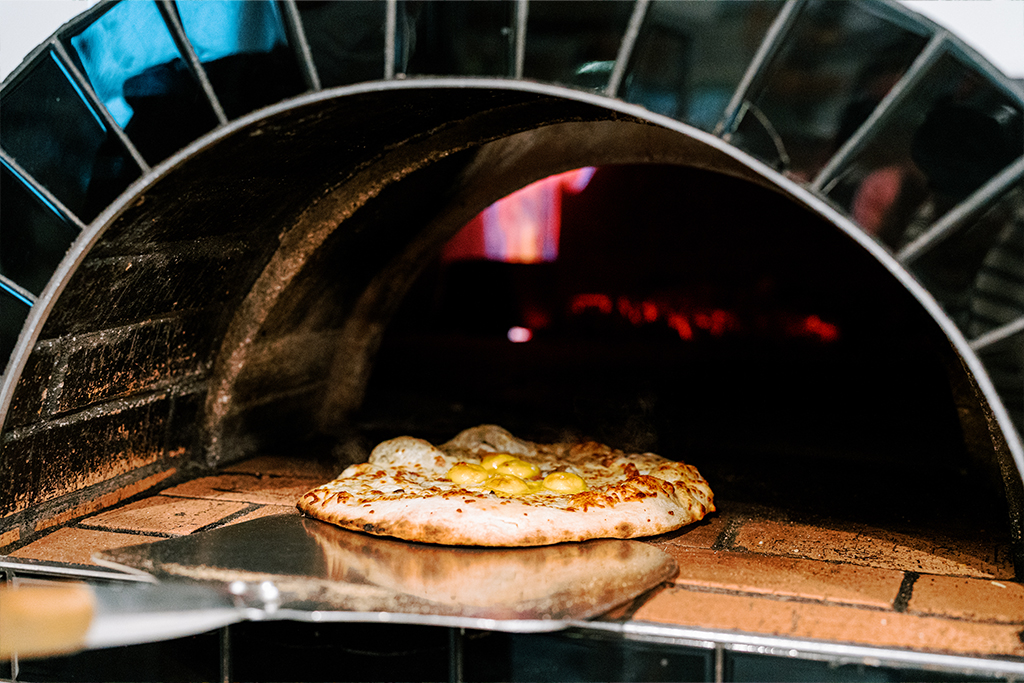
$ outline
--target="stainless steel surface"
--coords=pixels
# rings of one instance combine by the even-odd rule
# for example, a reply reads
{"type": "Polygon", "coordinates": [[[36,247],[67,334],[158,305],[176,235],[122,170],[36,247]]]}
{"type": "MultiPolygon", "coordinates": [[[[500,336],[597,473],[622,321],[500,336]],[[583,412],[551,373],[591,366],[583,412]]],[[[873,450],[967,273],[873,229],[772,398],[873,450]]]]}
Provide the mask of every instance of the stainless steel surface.
{"type": "Polygon", "coordinates": [[[228,591],[189,582],[176,581],[157,584],[134,585],[110,583],[91,586],[96,599],[96,611],[85,637],[85,648],[92,649],[155,642],[203,633],[248,619],[258,619],[261,615],[260,607],[248,608],[228,591]]]}
{"type": "Polygon", "coordinates": [[[0,556],[0,576],[53,579],[80,580],[96,580],[143,583],[155,583],[156,581],[152,576],[138,571],[113,571],[109,568],[80,565],[76,565],[4,556],[0,556]]]}
{"type": "Polygon", "coordinates": [[[617,622],[596,620],[569,625],[586,631],[601,631],[617,633],[628,639],[686,646],[696,648],[722,650],[803,659],[828,661],[838,667],[846,664],[954,672],[963,676],[996,676],[1014,680],[1024,677],[1024,662],[1016,658],[983,658],[904,649],[857,645],[849,643],[752,634],[635,621],[617,622]]]}
{"type": "Polygon", "coordinates": [[[366,621],[422,624],[519,632],[557,631],[570,622],[596,617],[659,585],[677,571],[675,561],[662,551],[638,541],[600,540],[535,548],[490,549],[417,544],[359,534],[295,515],[281,515],[250,521],[194,535],[103,552],[95,558],[104,565],[142,570],[166,581],[186,579],[230,592],[248,609],[247,618],[316,621],[366,621]]]}

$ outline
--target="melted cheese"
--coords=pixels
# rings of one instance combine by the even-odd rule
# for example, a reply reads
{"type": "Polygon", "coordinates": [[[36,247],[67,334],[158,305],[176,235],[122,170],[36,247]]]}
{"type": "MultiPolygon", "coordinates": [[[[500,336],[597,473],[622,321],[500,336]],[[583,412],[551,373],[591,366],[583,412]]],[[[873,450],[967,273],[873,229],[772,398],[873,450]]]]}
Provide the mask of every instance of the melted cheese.
{"type": "Polygon", "coordinates": [[[462,486],[475,486],[485,483],[492,475],[484,467],[474,464],[461,463],[452,467],[447,474],[447,478],[456,484],[462,486]]]}
{"type": "Polygon", "coordinates": [[[512,496],[534,493],[550,493],[558,495],[569,495],[589,490],[585,480],[575,473],[563,471],[551,472],[541,480],[541,471],[537,465],[504,453],[496,453],[485,456],[480,464],[470,463],[460,463],[452,467],[447,473],[446,478],[457,485],[472,488],[482,488],[501,495],[512,496]]]}
{"type": "Polygon", "coordinates": [[[540,477],[540,469],[535,464],[524,461],[520,459],[511,459],[503,462],[495,469],[498,474],[512,475],[524,479],[534,479],[540,477]]]}
{"type": "Polygon", "coordinates": [[[586,482],[578,475],[570,472],[560,471],[556,471],[546,476],[543,481],[543,487],[556,493],[563,494],[573,494],[582,492],[588,489],[586,482]]]}
{"type": "Polygon", "coordinates": [[[493,472],[497,472],[500,466],[508,462],[518,460],[513,455],[506,453],[493,453],[483,457],[481,461],[481,466],[486,469],[493,472]]]}
{"type": "Polygon", "coordinates": [[[521,478],[513,475],[503,474],[496,474],[488,479],[482,486],[496,493],[507,495],[521,495],[532,492],[533,487],[527,482],[521,478]]]}

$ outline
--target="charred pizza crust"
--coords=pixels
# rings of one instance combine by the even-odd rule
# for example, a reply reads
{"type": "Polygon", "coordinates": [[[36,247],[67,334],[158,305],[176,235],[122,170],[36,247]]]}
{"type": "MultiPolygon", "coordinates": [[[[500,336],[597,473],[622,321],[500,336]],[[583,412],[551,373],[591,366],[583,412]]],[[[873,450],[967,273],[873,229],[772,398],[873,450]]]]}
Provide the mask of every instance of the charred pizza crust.
{"type": "Polygon", "coordinates": [[[534,546],[599,538],[635,538],[668,532],[699,520],[714,509],[712,490],[694,467],[649,453],[628,454],[594,442],[538,444],[517,438],[498,426],[482,425],[465,431],[439,447],[417,438],[403,437],[385,441],[372,451],[368,462],[349,467],[337,478],[302,495],[297,507],[309,516],[349,529],[408,540],[449,545],[496,546],[534,546]],[[447,470],[459,463],[478,463],[489,453],[509,453],[538,465],[542,473],[565,470],[582,476],[590,490],[564,495],[542,492],[505,496],[475,487],[460,486],[446,479],[447,470]]]}

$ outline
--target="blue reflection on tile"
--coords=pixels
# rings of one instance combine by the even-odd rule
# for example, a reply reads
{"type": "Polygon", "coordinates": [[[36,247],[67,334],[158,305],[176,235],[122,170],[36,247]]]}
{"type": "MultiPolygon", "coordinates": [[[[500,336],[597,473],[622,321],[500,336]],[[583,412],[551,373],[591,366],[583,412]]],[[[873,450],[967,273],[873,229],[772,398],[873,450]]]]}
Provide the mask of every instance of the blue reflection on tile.
{"type": "Polygon", "coordinates": [[[241,2],[234,0],[179,0],[176,4],[187,36],[201,62],[209,62],[227,56],[240,53],[269,52],[276,47],[286,45],[286,38],[278,11],[274,3],[257,1],[241,2]]]}
{"type": "Polygon", "coordinates": [[[119,126],[125,127],[134,113],[124,96],[124,83],[149,68],[181,57],[155,3],[145,0],[135,0],[130,2],[121,2],[70,41],[78,56],[94,90],[119,126]]]}
{"type": "Polygon", "coordinates": [[[216,127],[217,123],[212,107],[183,59],[155,3],[149,0],[132,0],[119,3],[70,40],[75,57],[99,98],[149,164],[157,163],[198,137],[216,127]]]}
{"type": "Polygon", "coordinates": [[[3,148],[23,170],[51,192],[73,215],[88,223],[139,175],[139,169],[117,138],[111,134],[90,102],[82,98],[81,88],[68,77],[68,72],[51,51],[40,55],[12,86],[4,89],[0,106],[0,126],[3,130],[3,148]]]}
{"type": "Polygon", "coordinates": [[[289,48],[282,18],[275,3],[255,0],[240,2],[236,0],[184,0],[176,3],[186,36],[196,53],[227,116],[233,118],[302,92],[305,86],[295,55],[289,48]]]}

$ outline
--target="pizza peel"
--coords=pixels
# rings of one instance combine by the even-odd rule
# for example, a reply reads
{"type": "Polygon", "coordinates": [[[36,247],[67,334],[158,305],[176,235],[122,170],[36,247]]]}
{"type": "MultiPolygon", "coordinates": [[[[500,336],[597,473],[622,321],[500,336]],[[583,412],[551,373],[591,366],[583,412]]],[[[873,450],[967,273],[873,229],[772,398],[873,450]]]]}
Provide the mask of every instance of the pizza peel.
{"type": "Polygon", "coordinates": [[[89,584],[93,606],[87,634],[77,646],[87,648],[147,642],[188,635],[247,620],[292,620],[312,622],[389,622],[526,633],[561,630],[572,622],[597,617],[652,589],[675,574],[677,567],[672,557],[647,543],[612,538],[529,548],[452,547],[408,542],[347,531],[326,523],[292,514],[267,517],[181,537],[95,553],[95,562],[146,579],[132,585],[89,584]]]}

